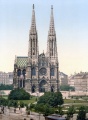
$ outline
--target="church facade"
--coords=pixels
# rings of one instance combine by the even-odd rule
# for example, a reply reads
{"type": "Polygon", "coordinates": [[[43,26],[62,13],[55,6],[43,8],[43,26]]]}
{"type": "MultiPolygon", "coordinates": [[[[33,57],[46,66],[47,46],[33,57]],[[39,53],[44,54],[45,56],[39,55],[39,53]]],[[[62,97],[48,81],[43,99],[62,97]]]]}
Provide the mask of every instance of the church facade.
{"type": "Polygon", "coordinates": [[[38,39],[38,35],[36,27],[35,12],[34,6],[33,4],[32,17],[31,25],[30,29],[29,34],[29,40],[28,55],[27,57],[19,56],[15,57],[14,70],[14,76],[13,80],[14,88],[20,87],[18,88],[23,88],[28,91],[31,92],[43,92],[50,91],[55,92],[59,90],[59,68],[58,55],[57,50],[56,35],[54,23],[53,10],[53,5],[51,8],[50,24],[48,33],[47,46],[47,51],[45,54],[44,52],[40,54],[39,55],[38,39]]]}

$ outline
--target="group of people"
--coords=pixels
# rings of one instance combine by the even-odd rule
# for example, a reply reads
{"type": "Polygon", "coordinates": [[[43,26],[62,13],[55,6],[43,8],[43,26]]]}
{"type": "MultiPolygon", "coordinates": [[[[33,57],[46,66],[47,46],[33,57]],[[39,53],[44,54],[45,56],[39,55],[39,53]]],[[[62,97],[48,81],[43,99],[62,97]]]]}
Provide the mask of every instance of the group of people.
{"type": "MultiPolygon", "coordinates": [[[[1,113],[5,114],[4,113],[4,109],[5,111],[4,106],[1,106],[1,113]]],[[[14,113],[16,113],[16,108],[14,108],[14,113]]]]}

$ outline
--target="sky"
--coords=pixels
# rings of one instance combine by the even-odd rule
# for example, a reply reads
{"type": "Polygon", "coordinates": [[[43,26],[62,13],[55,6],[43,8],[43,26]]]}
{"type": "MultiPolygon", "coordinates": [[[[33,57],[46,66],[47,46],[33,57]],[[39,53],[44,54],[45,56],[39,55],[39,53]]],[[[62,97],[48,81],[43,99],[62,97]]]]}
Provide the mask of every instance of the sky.
{"type": "Polygon", "coordinates": [[[59,64],[59,70],[69,75],[72,74],[82,71],[84,72],[88,72],[88,0],[0,0],[0,71],[8,72],[12,72],[14,68],[14,64],[15,56],[27,56],[28,54],[28,48],[29,32],[31,24],[32,10],[32,6],[34,3],[35,7],[36,23],[38,34],[39,53],[41,53],[44,49],[44,52],[46,52],[47,46],[47,39],[50,21],[51,5],[53,5],[54,19],[56,33],[57,41],[58,54],[59,64]]]}

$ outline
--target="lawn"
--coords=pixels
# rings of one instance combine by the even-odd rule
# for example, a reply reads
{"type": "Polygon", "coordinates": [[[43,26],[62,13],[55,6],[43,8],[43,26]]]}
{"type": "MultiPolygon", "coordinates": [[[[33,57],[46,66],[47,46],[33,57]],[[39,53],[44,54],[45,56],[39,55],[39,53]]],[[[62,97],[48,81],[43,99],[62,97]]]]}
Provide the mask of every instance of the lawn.
{"type": "MultiPolygon", "coordinates": [[[[84,100],[80,100],[76,99],[78,100],[74,99],[64,99],[64,104],[74,105],[78,106],[83,105],[88,105],[88,101],[84,100]]],[[[37,99],[35,96],[32,96],[30,100],[18,100],[24,102],[25,104],[34,103],[38,100],[37,99]]],[[[2,97],[6,99],[8,99],[8,96],[4,95],[2,97]]]]}
{"type": "Polygon", "coordinates": [[[2,97],[6,99],[8,99],[8,95],[3,95],[2,97]]]}
{"type": "MultiPolygon", "coordinates": [[[[64,99],[64,104],[67,104],[76,106],[80,106],[85,105],[83,106],[88,105],[88,101],[82,100],[78,100],[68,99],[64,99]]],[[[21,101],[27,104],[31,103],[35,103],[37,100],[35,96],[34,96],[29,100],[18,100],[21,101]]]]}
{"type": "Polygon", "coordinates": [[[88,106],[88,101],[80,100],[67,99],[64,99],[64,105],[63,110],[68,110],[68,106],[69,107],[73,105],[76,109],[82,106],[88,106]]]}
{"type": "Polygon", "coordinates": [[[33,97],[29,100],[17,100],[21,102],[21,101],[25,103],[25,104],[29,104],[37,102],[36,101],[36,97],[33,97]]]}
{"type": "Polygon", "coordinates": [[[69,103],[67,104],[72,103],[87,103],[88,105],[88,101],[82,100],[78,100],[68,99],[64,99],[64,104],[69,103]]]}
{"type": "MultiPolygon", "coordinates": [[[[34,96],[32,96],[30,100],[16,100],[18,101],[22,102],[21,101],[26,104],[27,104],[31,103],[29,104],[34,103],[37,101],[37,98],[34,96]]],[[[6,99],[8,99],[8,96],[4,95],[2,97],[6,99]]]]}

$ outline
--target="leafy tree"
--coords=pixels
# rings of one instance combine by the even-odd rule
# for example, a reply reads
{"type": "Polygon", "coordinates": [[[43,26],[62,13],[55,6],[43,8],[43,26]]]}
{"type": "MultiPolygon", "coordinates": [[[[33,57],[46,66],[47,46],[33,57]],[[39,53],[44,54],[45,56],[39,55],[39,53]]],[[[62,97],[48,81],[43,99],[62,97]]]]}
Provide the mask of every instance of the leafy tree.
{"type": "Polygon", "coordinates": [[[1,84],[0,86],[0,90],[13,90],[13,85],[7,85],[1,84]]]}
{"type": "Polygon", "coordinates": [[[14,108],[18,107],[18,101],[14,100],[9,100],[8,103],[8,107],[16,107],[14,108]]]}
{"type": "Polygon", "coordinates": [[[54,108],[53,108],[47,104],[41,104],[43,103],[35,105],[35,111],[39,113],[41,113],[45,116],[47,116],[54,113],[54,108]]]}
{"type": "Polygon", "coordinates": [[[71,86],[67,85],[61,85],[60,88],[61,91],[67,91],[72,90],[70,91],[75,91],[75,88],[71,86]]]}
{"type": "Polygon", "coordinates": [[[29,100],[30,98],[30,94],[28,93],[23,89],[15,89],[11,91],[8,97],[9,100],[12,100],[10,99],[15,100],[29,100]]]}
{"type": "Polygon", "coordinates": [[[8,104],[8,100],[3,98],[0,98],[0,105],[6,106],[8,104]]]}
{"type": "Polygon", "coordinates": [[[21,101],[20,103],[20,107],[23,108],[25,104],[21,101]]]}
{"type": "Polygon", "coordinates": [[[57,111],[58,109],[57,113],[61,115],[65,114],[64,113],[62,109],[62,106],[58,106],[58,107],[57,111]]]}
{"type": "Polygon", "coordinates": [[[85,106],[86,113],[88,113],[88,106],[85,106]]]}
{"type": "Polygon", "coordinates": [[[16,107],[14,108],[18,107],[18,101],[14,100],[13,103],[13,107],[16,107]]]}
{"type": "Polygon", "coordinates": [[[41,103],[46,104],[46,103],[53,107],[60,105],[62,105],[64,102],[62,96],[63,95],[59,92],[54,92],[56,93],[52,92],[45,92],[47,93],[43,93],[45,94],[39,98],[38,103],[39,105],[41,103]]]}
{"type": "Polygon", "coordinates": [[[77,120],[85,120],[86,116],[86,111],[84,106],[82,106],[79,108],[78,117],[77,115],[77,120]]]}
{"type": "Polygon", "coordinates": [[[35,108],[35,104],[32,104],[31,102],[29,109],[31,110],[35,108]]]}
{"type": "Polygon", "coordinates": [[[70,106],[67,113],[67,118],[68,120],[72,117],[73,117],[74,112],[75,114],[75,110],[74,106],[70,106]]]}

